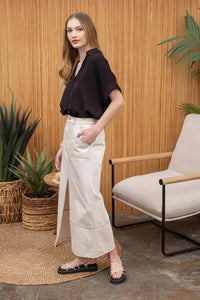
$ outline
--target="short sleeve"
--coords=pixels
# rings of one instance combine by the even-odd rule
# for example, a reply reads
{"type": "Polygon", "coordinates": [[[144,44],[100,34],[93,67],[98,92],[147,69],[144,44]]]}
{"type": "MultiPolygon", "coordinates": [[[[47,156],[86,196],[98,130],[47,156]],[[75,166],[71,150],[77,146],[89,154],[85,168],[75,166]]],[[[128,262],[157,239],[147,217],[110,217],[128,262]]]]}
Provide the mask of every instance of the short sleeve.
{"type": "Polygon", "coordinates": [[[108,62],[102,54],[97,56],[94,62],[95,69],[95,73],[97,77],[98,83],[99,85],[104,98],[106,101],[107,102],[109,95],[113,90],[118,89],[121,93],[121,90],[118,84],[115,76],[111,70],[108,62]]]}

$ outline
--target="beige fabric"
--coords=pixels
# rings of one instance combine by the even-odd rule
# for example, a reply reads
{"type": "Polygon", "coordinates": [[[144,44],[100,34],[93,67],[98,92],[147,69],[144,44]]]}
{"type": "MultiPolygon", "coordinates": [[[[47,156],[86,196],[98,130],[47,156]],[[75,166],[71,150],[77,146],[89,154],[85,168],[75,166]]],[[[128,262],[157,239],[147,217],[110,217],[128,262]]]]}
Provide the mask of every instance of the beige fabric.
{"type": "Polygon", "coordinates": [[[185,174],[200,173],[200,114],[188,114],[185,119],[183,126],[174,151],[172,157],[171,161],[169,165],[169,169],[185,174]]]}
{"type": "Polygon", "coordinates": [[[59,194],[58,209],[57,232],[57,242],[59,237],[65,200],[67,183],[69,183],[69,198],[70,220],[70,225],[72,249],[75,255],[85,257],[95,258],[109,252],[115,248],[114,239],[110,222],[100,191],[101,168],[105,147],[105,136],[104,131],[100,132],[95,141],[90,145],[83,141],[82,137],[78,138],[76,137],[79,132],[94,125],[96,121],[93,119],[83,119],[68,117],[65,128],[63,143],[63,149],[59,194]]]}
{"type": "MultiPolygon", "coordinates": [[[[145,212],[151,216],[160,219],[162,215],[162,188],[159,183],[159,179],[168,177],[179,176],[183,174],[175,172],[171,170],[166,170],[161,172],[152,173],[144,175],[131,177],[120,182],[116,184],[113,190],[115,197],[119,200],[121,199],[129,204],[133,205],[136,208],[145,212]]],[[[181,218],[186,215],[191,215],[200,212],[200,180],[194,180],[194,181],[171,184],[166,186],[166,218],[170,220],[176,218],[176,219],[181,218]]]]}
{"type": "Polygon", "coordinates": [[[62,241],[67,239],[71,239],[70,229],[69,218],[69,193],[68,188],[67,188],[65,200],[65,206],[64,204],[63,215],[61,225],[61,227],[59,235],[59,240],[62,241]]]}
{"type": "MultiPolygon", "coordinates": [[[[163,171],[128,178],[116,184],[113,189],[114,198],[127,204],[161,221],[162,211],[162,188],[159,183],[159,179],[176,176],[180,176],[184,174],[196,173],[200,172],[200,115],[192,114],[185,118],[184,124],[168,169],[163,171]]],[[[166,185],[166,218],[168,221],[185,217],[200,213],[200,180],[194,180],[185,182],[166,185]]]]}

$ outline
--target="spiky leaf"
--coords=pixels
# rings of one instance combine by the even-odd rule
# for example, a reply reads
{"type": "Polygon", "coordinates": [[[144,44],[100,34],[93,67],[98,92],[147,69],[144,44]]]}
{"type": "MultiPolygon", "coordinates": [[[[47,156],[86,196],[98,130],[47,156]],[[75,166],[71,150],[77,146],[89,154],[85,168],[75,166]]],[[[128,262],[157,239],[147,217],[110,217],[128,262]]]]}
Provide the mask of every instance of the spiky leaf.
{"type": "Polygon", "coordinates": [[[26,125],[31,111],[28,111],[28,109],[21,113],[21,118],[20,115],[20,108],[16,110],[16,103],[14,103],[14,96],[12,91],[9,87],[11,94],[11,103],[9,111],[9,114],[6,107],[3,103],[0,107],[0,181],[11,181],[15,179],[13,174],[10,170],[11,165],[15,166],[19,166],[19,162],[15,157],[17,152],[22,155],[23,155],[27,145],[37,126],[40,121],[36,119],[27,127],[26,125]]]}
{"type": "Polygon", "coordinates": [[[21,168],[14,166],[12,166],[11,171],[19,178],[28,186],[35,196],[39,198],[42,197],[49,188],[49,187],[43,180],[44,176],[54,171],[55,170],[54,165],[55,162],[53,158],[51,158],[46,162],[45,152],[44,148],[40,155],[38,153],[35,148],[34,150],[36,158],[36,164],[34,164],[29,151],[28,146],[27,148],[27,155],[26,159],[19,154],[15,156],[15,158],[19,163],[21,167],[21,168]]]}

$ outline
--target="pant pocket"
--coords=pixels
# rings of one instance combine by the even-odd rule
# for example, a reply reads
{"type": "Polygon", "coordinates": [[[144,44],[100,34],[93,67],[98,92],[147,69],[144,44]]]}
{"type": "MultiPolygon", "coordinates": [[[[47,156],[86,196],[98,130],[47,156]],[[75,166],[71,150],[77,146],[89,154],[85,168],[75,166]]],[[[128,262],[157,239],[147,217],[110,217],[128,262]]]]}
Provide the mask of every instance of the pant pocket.
{"type": "MultiPolygon", "coordinates": [[[[85,126],[76,125],[73,129],[73,140],[71,146],[71,154],[73,157],[77,157],[81,159],[86,159],[90,158],[90,145],[86,142],[83,140],[82,136],[78,137],[77,138],[77,134],[86,128],[85,126]]],[[[87,128],[89,128],[88,126],[87,128]]]]}

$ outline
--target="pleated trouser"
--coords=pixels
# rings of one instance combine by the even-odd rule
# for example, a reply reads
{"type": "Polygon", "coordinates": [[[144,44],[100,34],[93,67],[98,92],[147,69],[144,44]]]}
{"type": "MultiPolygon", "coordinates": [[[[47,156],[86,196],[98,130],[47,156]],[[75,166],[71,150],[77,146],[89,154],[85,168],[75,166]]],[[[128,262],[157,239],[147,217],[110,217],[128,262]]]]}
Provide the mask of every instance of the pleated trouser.
{"type": "Polygon", "coordinates": [[[92,144],[88,145],[81,137],[77,139],[77,134],[84,129],[92,127],[97,121],[91,118],[76,118],[68,116],[65,127],[64,133],[60,183],[58,205],[57,236],[56,240],[58,241],[61,225],[64,206],[67,183],[69,184],[69,213],[72,251],[75,255],[83,257],[95,258],[109,252],[115,248],[113,233],[108,214],[105,208],[103,198],[100,192],[101,171],[103,158],[105,149],[105,134],[103,129],[92,144]]]}

